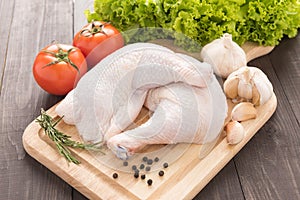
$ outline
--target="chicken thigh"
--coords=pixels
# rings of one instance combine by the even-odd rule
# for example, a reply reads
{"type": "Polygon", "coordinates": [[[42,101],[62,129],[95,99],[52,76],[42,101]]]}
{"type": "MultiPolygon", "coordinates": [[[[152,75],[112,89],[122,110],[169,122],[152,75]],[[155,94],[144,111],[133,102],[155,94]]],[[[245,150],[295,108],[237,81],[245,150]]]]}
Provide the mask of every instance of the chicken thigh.
{"type": "Polygon", "coordinates": [[[165,144],[188,143],[194,143],[201,144],[211,142],[217,137],[222,129],[227,113],[227,108],[226,99],[222,93],[222,90],[215,77],[213,81],[208,87],[202,88],[195,87],[182,83],[173,84],[150,90],[144,105],[154,113],[147,122],[138,127],[119,134],[109,139],[107,145],[119,158],[126,159],[143,147],[148,144],[165,144]]]}
{"type": "Polygon", "coordinates": [[[97,142],[102,141],[107,142],[109,148],[121,158],[126,158],[139,148],[146,144],[147,137],[151,143],[204,142],[214,139],[221,129],[227,112],[227,106],[224,95],[214,76],[211,68],[208,64],[200,62],[188,56],[176,53],[162,46],[146,43],[137,43],[123,47],[105,58],[84,76],[83,76],[74,90],[70,92],[62,102],[57,106],[56,111],[58,115],[63,116],[66,123],[75,125],[83,139],[87,141],[97,142]],[[144,104],[155,113],[147,123],[136,129],[119,134],[124,130],[134,121],[144,104]],[[211,119],[223,122],[214,126],[210,126],[211,119]],[[216,130],[211,131],[212,127],[216,130]],[[139,140],[135,138],[144,138],[139,140]]]}

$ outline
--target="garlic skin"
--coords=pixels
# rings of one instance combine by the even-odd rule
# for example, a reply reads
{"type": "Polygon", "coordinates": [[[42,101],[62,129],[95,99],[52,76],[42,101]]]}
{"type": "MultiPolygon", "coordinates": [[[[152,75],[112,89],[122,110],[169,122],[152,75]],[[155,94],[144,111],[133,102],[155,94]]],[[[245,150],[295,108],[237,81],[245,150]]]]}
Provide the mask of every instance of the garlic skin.
{"type": "Polygon", "coordinates": [[[214,73],[221,77],[226,78],[227,78],[229,74],[241,67],[246,65],[247,64],[246,55],[243,49],[237,44],[233,41],[232,40],[232,35],[226,33],[219,39],[217,39],[208,44],[203,47],[200,53],[200,56],[203,61],[210,64],[212,66],[214,73]]]}
{"type": "Polygon", "coordinates": [[[234,145],[240,143],[243,139],[245,135],[245,131],[243,125],[236,121],[232,121],[228,123],[225,128],[226,136],[226,137],[228,144],[234,145]]]}
{"type": "Polygon", "coordinates": [[[223,86],[225,94],[229,98],[233,99],[233,102],[238,101],[250,101],[256,106],[265,104],[273,95],[273,87],[267,76],[258,68],[256,67],[244,66],[235,71],[231,73],[225,81],[223,86]]]}

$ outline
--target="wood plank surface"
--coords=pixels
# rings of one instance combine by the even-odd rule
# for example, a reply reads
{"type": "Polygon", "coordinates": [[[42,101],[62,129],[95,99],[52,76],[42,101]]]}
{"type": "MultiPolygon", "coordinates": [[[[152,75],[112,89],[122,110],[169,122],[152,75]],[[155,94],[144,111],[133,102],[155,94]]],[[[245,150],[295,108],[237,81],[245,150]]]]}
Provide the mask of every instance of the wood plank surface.
{"type": "Polygon", "coordinates": [[[296,117],[299,125],[300,121],[300,91],[299,87],[300,83],[300,59],[299,55],[300,49],[300,36],[298,33],[298,36],[294,38],[290,39],[286,39],[282,41],[280,46],[277,47],[275,51],[270,54],[270,61],[272,65],[284,92],[289,104],[291,105],[292,111],[296,117]]]}
{"type": "MultiPolygon", "coordinates": [[[[268,55],[255,60],[248,64],[259,67],[266,73],[273,85],[276,94],[278,98],[278,107],[275,113],[272,117],[265,125],[239,153],[233,160],[237,171],[233,171],[227,172],[225,180],[223,178],[223,171],[212,180],[208,186],[195,198],[203,199],[200,197],[212,197],[212,199],[220,199],[219,190],[224,187],[223,183],[230,179],[234,179],[236,172],[240,180],[241,190],[245,199],[300,199],[300,165],[299,152],[300,148],[299,129],[299,117],[300,113],[299,109],[300,68],[300,48],[300,33],[296,38],[290,39],[285,38],[278,47],[277,47],[268,55]]],[[[221,199],[244,199],[239,196],[236,198],[225,192],[231,186],[227,184],[222,192],[221,199]]]]}
{"type": "Polygon", "coordinates": [[[93,0],[76,0],[74,4],[74,33],[78,32],[85,24],[86,26],[87,21],[84,14],[84,10],[89,9],[89,10],[93,10],[93,0]]]}
{"type": "Polygon", "coordinates": [[[43,47],[54,39],[64,42],[70,42],[72,38],[72,10],[73,6],[71,0],[65,1],[44,1],[34,0],[28,1],[16,0],[14,1],[1,1],[1,40],[6,38],[8,41],[3,43],[4,49],[4,55],[1,48],[1,59],[6,60],[0,64],[3,71],[3,82],[0,100],[0,147],[0,170],[0,186],[1,190],[0,195],[0,199],[71,199],[72,188],[43,166],[33,160],[30,156],[26,155],[23,148],[21,136],[24,129],[29,122],[38,114],[41,107],[47,108],[62,98],[48,95],[39,88],[33,79],[31,68],[36,54],[43,47]]]}
{"type": "MultiPolygon", "coordinates": [[[[160,150],[153,153],[152,157],[159,156],[163,162],[168,162],[169,166],[164,177],[160,179],[157,175],[157,170],[146,172],[146,176],[151,177],[155,183],[149,188],[143,180],[134,180],[130,171],[122,166],[122,161],[117,158],[110,150],[105,151],[105,155],[99,155],[86,151],[72,150],[73,154],[82,161],[80,165],[68,164],[62,156],[58,153],[56,148],[50,140],[45,136],[43,131],[39,125],[34,121],[25,129],[23,136],[23,141],[24,147],[29,154],[59,176],[86,196],[91,199],[170,199],[168,198],[190,199],[194,197],[233,157],[253,136],[265,123],[269,119],[276,109],[277,103],[275,95],[265,104],[257,107],[257,119],[241,122],[245,130],[245,137],[238,145],[229,145],[223,136],[212,150],[203,158],[199,160],[199,151],[207,149],[205,145],[186,145],[182,144],[165,146],[160,150]],[[119,173],[119,178],[115,180],[111,177],[114,172],[119,173]]],[[[78,141],[80,137],[75,127],[61,122],[57,127],[62,133],[68,133],[73,139],[78,141]]],[[[130,159],[129,163],[139,163],[145,155],[149,156],[151,154],[140,154],[130,159]]],[[[53,118],[58,117],[54,110],[56,106],[54,106],[46,112],[53,118]]],[[[229,114],[234,105],[228,100],[229,114]]],[[[162,164],[152,165],[152,168],[159,168],[162,164]]]]}
{"type": "Polygon", "coordinates": [[[212,179],[204,189],[195,196],[194,200],[199,200],[208,199],[208,196],[210,199],[217,200],[222,200],[226,199],[235,200],[239,200],[244,199],[244,197],[242,189],[240,184],[238,175],[236,172],[236,168],[235,164],[233,160],[231,160],[218,174],[215,178],[212,179]]]}
{"type": "MultiPolygon", "coordinates": [[[[300,76],[299,69],[299,65],[297,70],[294,64],[282,65],[278,70],[282,72],[277,74],[272,66],[278,65],[280,63],[290,62],[297,59],[294,57],[287,59],[284,52],[290,50],[285,50],[284,46],[290,45],[290,49],[297,49],[300,45],[299,39],[287,40],[282,41],[283,47],[280,45],[268,56],[263,59],[258,59],[252,62],[251,65],[258,66],[266,73],[273,84],[275,92],[279,99],[277,109],[270,121],[266,124],[234,159],[241,182],[244,194],[246,199],[300,199],[300,161],[299,157],[300,149],[300,145],[299,122],[296,117],[297,107],[290,102],[299,102],[299,89],[300,85],[299,80],[300,76]],[[283,57],[279,52],[283,52],[283,57]]],[[[298,53],[298,59],[299,61],[299,51],[298,53]]],[[[296,54],[292,55],[297,57],[296,54]]]]}
{"type": "Polygon", "coordinates": [[[13,16],[15,1],[13,0],[9,1],[1,1],[0,4],[0,26],[1,24],[0,31],[0,78],[0,93],[1,95],[3,77],[4,75],[4,66],[5,66],[7,50],[8,46],[9,34],[11,30],[11,25],[13,16]]]}
{"type": "MultiPolygon", "coordinates": [[[[235,167],[227,167],[225,172],[221,171],[220,176],[223,177],[222,174],[226,173],[226,178],[229,171],[231,172],[228,179],[224,181],[228,184],[223,184],[224,182],[222,179],[217,177],[214,181],[215,182],[222,184],[222,188],[212,187],[208,187],[204,189],[203,193],[215,199],[224,198],[225,197],[229,199],[242,199],[243,196],[242,191],[240,188],[240,184],[238,180],[236,169],[235,167]],[[237,192],[231,192],[235,190],[237,192]]],[[[83,14],[82,15],[83,10],[88,9],[92,9],[93,5],[92,0],[87,1],[77,0],[75,3],[75,9],[74,13],[75,19],[75,30],[79,30],[85,23],[87,23],[85,18],[83,14]]],[[[257,51],[255,45],[248,43],[250,44],[243,49],[247,52],[247,59],[252,60],[257,55],[257,51]]],[[[269,47],[261,50],[263,51],[258,54],[264,55],[270,52],[274,47],[269,47]]],[[[80,199],[85,198],[79,193],[75,192],[74,199],[80,199]]],[[[199,195],[194,198],[197,199],[201,199],[201,197],[206,195],[199,195]]],[[[227,166],[234,166],[234,161],[230,161],[230,164],[227,166]]],[[[193,54],[192,56],[198,58],[199,56],[193,54]]],[[[166,44],[167,47],[173,47],[169,44],[166,44]]]]}
{"type": "MultiPolygon", "coordinates": [[[[83,21],[76,27],[76,18],[78,11],[77,3],[85,4],[85,0],[76,0],[73,7],[71,0],[63,1],[56,0],[52,1],[46,0],[42,1],[2,0],[0,4],[0,89],[0,199],[9,199],[13,200],[26,199],[72,199],[81,200],[86,198],[75,190],[71,191],[70,186],[32,158],[25,154],[20,140],[25,127],[37,116],[41,107],[49,108],[62,98],[49,95],[39,89],[32,78],[30,69],[35,55],[42,47],[54,39],[67,43],[71,42],[73,33],[83,25],[83,21]],[[74,15],[74,24],[72,19],[74,15]]],[[[278,108],[275,114],[269,121],[224,169],[197,195],[194,199],[250,199],[299,199],[300,178],[299,173],[299,143],[299,86],[300,33],[296,39],[284,39],[280,44],[270,55],[257,59],[252,63],[262,68],[269,76],[274,86],[278,101],[278,108]]]]}

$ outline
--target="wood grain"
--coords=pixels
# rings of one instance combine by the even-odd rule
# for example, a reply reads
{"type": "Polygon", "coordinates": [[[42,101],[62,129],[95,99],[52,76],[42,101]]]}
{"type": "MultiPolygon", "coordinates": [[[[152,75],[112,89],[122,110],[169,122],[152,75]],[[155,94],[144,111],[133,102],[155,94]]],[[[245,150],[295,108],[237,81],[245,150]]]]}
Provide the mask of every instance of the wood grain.
{"type": "Polygon", "coordinates": [[[282,41],[280,46],[277,47],[275,51],[270,54],[270,61],[272,65],[288,101],[292,108],[294,114],[297,119],[299,125],[300,121],[300,88],[299,90],[300,82],[300,60],[299,56],[300,48],[300,34],[296,37],[291,39],[286,39],[282,41]]]}
{"type": "MultiPolygon", "coordinates": [[[[85,21],[76,22],[78,14],[83,15],[76,5],[80,1],[84,6],[85,0],[76,0],[72,11],[72,1],[45,0],[41,1],[1,0],[0,5],[0,89],[0,192],[0,199],[18,200],[23,199],[70,199],[81,200],[87,198],[76,191],[72,191],[66,183],[28,155],[24,154],[21,138],[24,129],[38,114],[41,107],[48,109],[62,98],[48,95],[39,88],[32,79],[30,70],[35,54],[45,45],[55,39],[61,42],[70,43],[73,36],[72,32],[78,30],[85,21]]],[[[239,199],[299,199],[299,170],[299,102],[299,73],[300,46],[299,41],[300,33],[296,39],[285,39],[275,48],[271,54],[260,58],[250,63],[261,67],[267,74],[275,87],[275,91],[278,98],[278,108],[274,115],[254,137],[237,155],[194,199],[220,199],[224,200],[239,199]]]]}
{"type": "MultiPolygon", "coordinates": [[[[87,22],[87,21],[84,15],[84,10],[89,9],[93,10],[93,0],[76,0],[74,4],[74,12],[73,10],[74,22],[73,28],[74,30],[74,34],[80,30],[87,22]]],[[[84,196],[75,189],[73,189],[73,200],[79,200],[86,199],[86,197],[84,196]]]]}
{"type": "Polygon", "coordinates": [[[83,26],[87,24],[87,22],[86,18],[84,14],[84,12],[86,9],[93,10],[93,0],[76,0],[74,6],[74,33],[78,32],[83,26]]]}
{"type": "MultiPolygon", "coordinates": [[[[122,199],[189,199],[194,197],[233,157],[253,136],[260,128],[271,116],[275,110],[277,104],[275,95],[264,105],[257,107],[258,115],[257,119],[242,122],[245,129],[246,135],[242,142],[236,145],[228,145],[226,139],[222,137],[212,151],[203,158],[199,160],[199,151],[206,148],[204,145],[197,145],[193,144],[189,145],[180,144],[176,145],[168,145],[158,152],[154,152],[152,157],[159,156],[163,162],[168,161],[170,165],[163,178],[159,178],[156,173],[158,169],[162,169],[159,164],[151,167],[157,167],[157,169],[146,174],[153,179],[155,184],[148,188],[144,181],[134,181],[131,173],[122,166],[122,162],[112,154],[110,150],[106,150],[106,155],[95,155],[89,152],[85,151],[72,150],[75,156],[83,162],[79,165],[67,164],[64,158],[57,152],[56,148],[53,144],[44,134],[40,127],[36,122],[32,122],[26,129],[23,135],[23,141],[24,147],[28,153],[90,199],[115,199],[116,196],[122,199]],[[115,181],[111,176],[116,170],[120,177],[115,181]]],[[[70,135],[76,140],[80,138],[76,129],[74,126],[67,125],[62,122],[58,125],[59,130],[70,135]]],[[[138,163],[145,154],[141,154],[130,159],[130,163],[138,163]]],[[[47,111],[50,116],[57,118],[55,111],[55,105],[49,110],[47,111]]],[[[232,103],[228,101],[230,108],[234,107],[232,103]]]]}
{"type": "Polygon", "coordinates": [[[0,80],[0,93],[1,95],[3,77],[4,75],[4,68],[6,60],[6,55],[8,46],[9,34],[11,29],[11,25],[14,11],[14,7],[15,1],[13,0],[9,1],[1,1],[0,4],[0,26],[1,24],[0,33],[0,80]]]}
{"type": "Polygon", "coordinates": [[[232,200],[239,200],[244,199],[243,193],[239,180],[238,174],[236,173],[236,169],[235,164],[233,160],[231,160],[217,175],[216,177],[212,179],[204,189],[195,196],[194,200],[200,200],[207,199],[208,196],[210,198],[208,199],[219,200],[229,199],[232,200]]]}
{"type": "MultiPolygon", "coordinates": [[[[74,30],[75,32],[79,30],[86,22],[86,20],[83,14],[83,10],[87,9],[92,7],[92,0],[87,1],[77,0],[75,1],[74,10],[74,30]]],[[[229,184],[224,185],[224,190],[217,190],[220,192],[220,196],[225,196],[227,191],[227,193],[229,196],[228,192],[232,193],[231,192],[234,187],[238,188],[239,186],[236,182],[228,181],[227,181],[229,184]]],[[[75,199],[80,199],[84,198],[81,194],[75,191],[73,197],[75,199]]],[[[231,174],[235,174],[235,176],[233,175],[234,178],[237,175],[234,168],[231,168],[229,169],[233,170],[231,174]]],[[[251,50],[251,48],[249,49],[245,48],[246,51],[251,50]]],[[[215,192],[213,192],[214,195],[218,194],[215,192]]],[[[232,179],[235,180],[235,178],[232,179]]]]}
{"type": "Polygon", "coordinates": [[[41,107],[48,107],[62,98],[48,95],[39,88],[34,82],[31,69],[35,56],[40,49],[54,39],[64,42],[70,42],[72,38],[72,1],[44,1],[34,0],[28,1],[17,0],[13,1],[1,1],[1,35],[5,31],[0,40],[7,38],[7,42],[4,41],[4,54],[0,53],[6,61],[0,65],[3,70],[3,81],[0,99],[0,118],[1,123],[0,130],[0,162],[0,189],[1,187],[0,199],[55,199],[71,199],[71,188],[58,177],[41,165],[33,160],[30,156],[26,155],[23,148],[21,136],[24,129],[29,122],[38,114],[41,107]]]}
{"type": "Polygon", "coordinates": [[[263,48],[256,43],[252,42],[246,42],[241,46],[244,51],[246,54],[246,59],[248,62],[262,56],[269,54],[274,48],[274,46],[263,46],[263,48]]]}
{"type": "MultiPolygon", "coordinates": [[[[300,146],[299,123],[294,113],[296,110],[289,101],[299,100],[296,93],[287,97],[286,92],[293,93],[292,87],[298,87],[296,82],[283,77],[275,72],[269,59],[269,55],[266,59],[259,59],[251,62],[251,65],[260,67],[268,76],[274,86],[274,90],[278,98],[278,106],[276,111],[270,121],[266,124],[234,159],[241,182],[244,194],[247,199],[300,199],[300,165],[299,154],[300,146]],[[290,88],[283,88],[284,83],[279,80],[292,81],[290,88]]],[[[274,52],[271,53],[270,58],[275,55],[284,60],[284,57],[279,56],[278,50],[282,52],[279,48],[275,48],[274,52]]],[[[295,72],[294,77],[299,79],[299,72],[295,72]]],[[[290,42],[295,42],[295,40],[289,40],[282,43],[290,42]]],[[[289,65],[292,70],[294,65],[289,65]]]]}

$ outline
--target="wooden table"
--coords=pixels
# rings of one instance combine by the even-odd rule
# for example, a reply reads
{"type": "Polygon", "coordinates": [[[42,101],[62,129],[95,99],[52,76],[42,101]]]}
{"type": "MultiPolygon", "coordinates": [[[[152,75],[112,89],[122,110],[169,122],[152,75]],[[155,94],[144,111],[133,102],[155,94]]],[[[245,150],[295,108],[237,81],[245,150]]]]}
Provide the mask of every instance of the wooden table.
{"type": "MultiPolygon", "coordinates": [[[[38,115],[42,107],[47,109],[63,98],[47,94],[37,86],[32,75],[32,66],[35,56],[41,48],[47,45],[54,39],[62,43],[71,43],[74,33],[85,23],[81,8],[90,5],[90,1],[54,0],[41,1],[37,0],[26,1],[22,0],[1,0],[0,5],[0,104],[1,115],[0,124],[0,199],[65,199],[86,199],[82,195],[42,165],[25,153],[22,144],[22,134],[26,126],[38,115]]],[[[277,110],[273,116],[255,136],[194,199],[223,199],[300,199],[300,113],[300,34],[294,39],[285,39],[268,55],[253,61],[249,64],[260,67],[266,73],[273,84],[278,100],[277,110]]]]}

